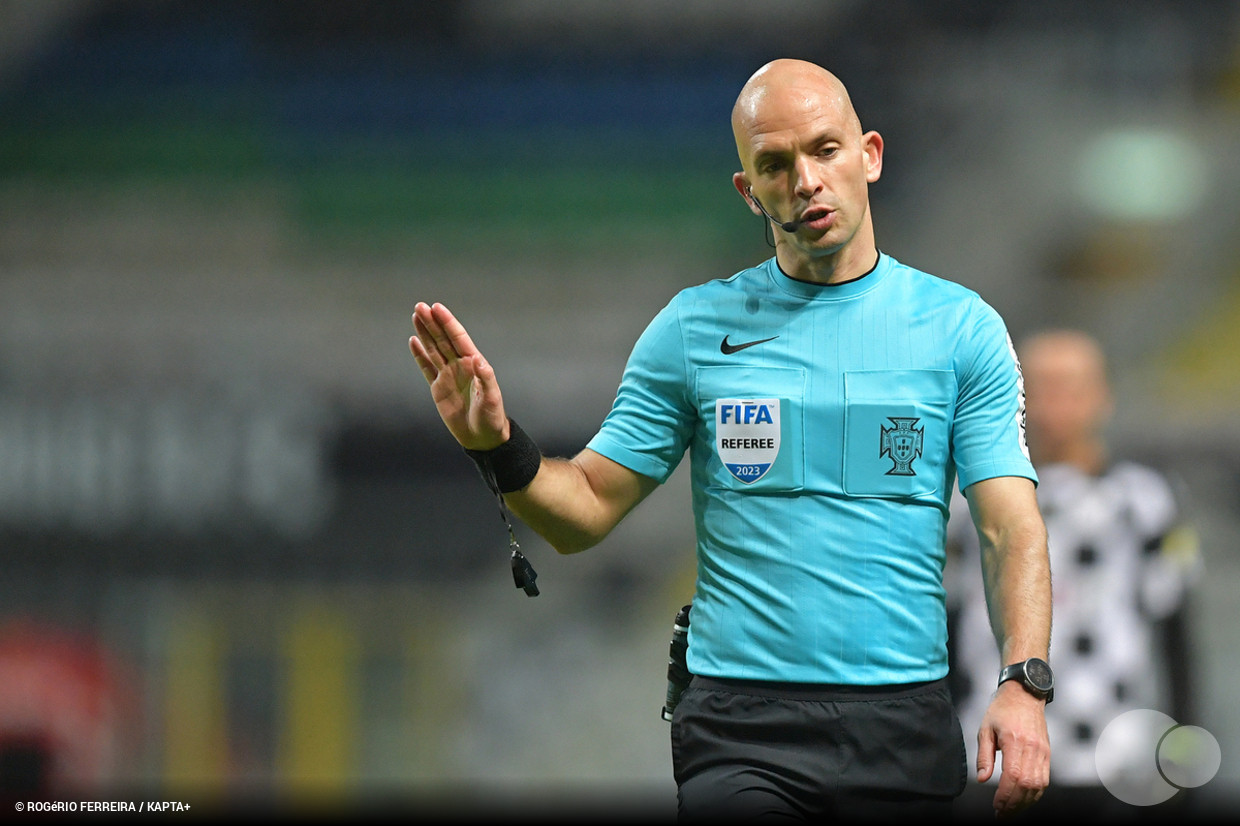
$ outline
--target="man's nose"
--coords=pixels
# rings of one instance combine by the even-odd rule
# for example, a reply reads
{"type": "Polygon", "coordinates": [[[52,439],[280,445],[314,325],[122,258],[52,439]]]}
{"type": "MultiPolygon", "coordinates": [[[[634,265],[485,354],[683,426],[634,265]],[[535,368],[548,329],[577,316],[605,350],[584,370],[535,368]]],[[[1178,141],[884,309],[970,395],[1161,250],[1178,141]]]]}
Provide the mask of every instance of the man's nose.
{"type": "Polygon", "coordinates": [[[819,192],[822,188],[822,181],[817,168],[812,159],[805,157],[797,158],[795,168],[797,177],[795,193],[800,197],[807,199],[819,192]]]}

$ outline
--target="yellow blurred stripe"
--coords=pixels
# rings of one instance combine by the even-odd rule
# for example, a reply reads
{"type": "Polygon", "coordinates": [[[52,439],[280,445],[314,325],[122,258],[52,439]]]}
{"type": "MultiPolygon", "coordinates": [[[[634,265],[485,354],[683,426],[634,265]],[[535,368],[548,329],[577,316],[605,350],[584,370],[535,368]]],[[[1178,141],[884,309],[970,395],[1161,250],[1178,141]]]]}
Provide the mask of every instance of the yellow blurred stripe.
{"type": "Polygon", "coordinates": [[[1159,391],[1166,402],[1174,408],[1200,413],[1225,410],[1231,414],[1240,389],[1240,287],[1235,287],[1215,302],[1210,309],[1181,339],[1170,346],[1158,361],[1157,369],[1159,391]]]}
{"type": "Polygon", "coordinates": [[[316,805],[342,801],[351,790],[356,774],[359,709],[359,643],[356,632],[341,615],[323,608],[312,608],[297,615],[283,641],[285,671],[278,759],[280,782],[294,804],[305,801],[316,805]]]}
{"type": "Polygon", "coordinates": [[[187,611],[172,615],[168,629],[166,681],[164,713],[164,777],[169,788],[191,789],[198,793],[222,791],[226,781],[228,752],[226,731],[227,717],[223,685],[222,656],[225,645],[220,627],[202,615],[187,611]]]}

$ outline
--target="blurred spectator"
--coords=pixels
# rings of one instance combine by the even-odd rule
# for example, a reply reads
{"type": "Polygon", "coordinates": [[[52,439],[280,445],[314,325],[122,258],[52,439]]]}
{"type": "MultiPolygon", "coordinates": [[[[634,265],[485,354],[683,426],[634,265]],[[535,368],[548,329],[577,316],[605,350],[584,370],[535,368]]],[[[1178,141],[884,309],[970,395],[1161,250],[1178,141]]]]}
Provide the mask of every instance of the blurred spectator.
{"type": "MultiPolygon", "coordinates": [[[[1040,480],[1037,494],[1049,535],[1054,607],[1050,658],[1056,674],[1056,693],[1046,713],[1052,748],[1050,796],[1071,794],[1107,805],[1095,765],[1095,742],[1108,723],[1127,709],[1158,709],[1185,723],[1192,723],[1191,650],[1186,634],[1188,598],[1200,565],[1195,532],[1183,522],[1173,485],[1160,471],[1110,455],[1104,431],[1114,409],[1104,353],[1094,338],[1076,330],[1050,330],[1031,336],[1019,350],[1026,392],[1028,443],[1040,480]]],[[[957,494],[949,527],[948,593],[955,617],[951,648],[953,687],[964,729],[976,726],[992,693],[998,666],[984,598],[977,546],[965,500],[957,494]]],[[[971,759],[977,744],[969,742],[971,759]]]]}
{"type": "Polygon", "coordinates": [[[120,680],[107,654],[95,641],[22,620],[0,628],[0,800],[49,800],[72,794],[100,793],[115,776],[127,733],[124,724],[129,697],[122,693],[120,680]]]}

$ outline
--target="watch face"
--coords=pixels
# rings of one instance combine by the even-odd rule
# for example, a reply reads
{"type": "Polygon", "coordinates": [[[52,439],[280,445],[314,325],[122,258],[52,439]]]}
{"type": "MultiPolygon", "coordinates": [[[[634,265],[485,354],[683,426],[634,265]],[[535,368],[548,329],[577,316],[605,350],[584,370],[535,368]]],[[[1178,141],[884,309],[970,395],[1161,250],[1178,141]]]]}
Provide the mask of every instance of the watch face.
{"type": "Polygon", "coordinates": [[[1026,662],[1026,674],[1029,680],[1035,688],[1041,691],[1049,691],[1053,685],[1053,677],[1049,665],[1040,659],[1032,658],[1026,662]]]}

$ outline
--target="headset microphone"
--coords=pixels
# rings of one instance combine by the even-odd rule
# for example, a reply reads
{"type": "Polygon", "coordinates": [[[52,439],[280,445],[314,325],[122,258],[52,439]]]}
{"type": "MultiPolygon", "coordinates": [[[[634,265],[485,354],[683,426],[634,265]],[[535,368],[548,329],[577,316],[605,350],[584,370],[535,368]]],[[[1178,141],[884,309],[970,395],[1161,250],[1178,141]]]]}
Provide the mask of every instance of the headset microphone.
{"type": "Polygon", "coordinates": [[[747,187],[747,191],[750,197],[763,215],[780,227],[784,231],[788,233],[796,232],[802,221],[796,220],[781,222],[769,213],[753,193],[751,187],[747,187]]]}

